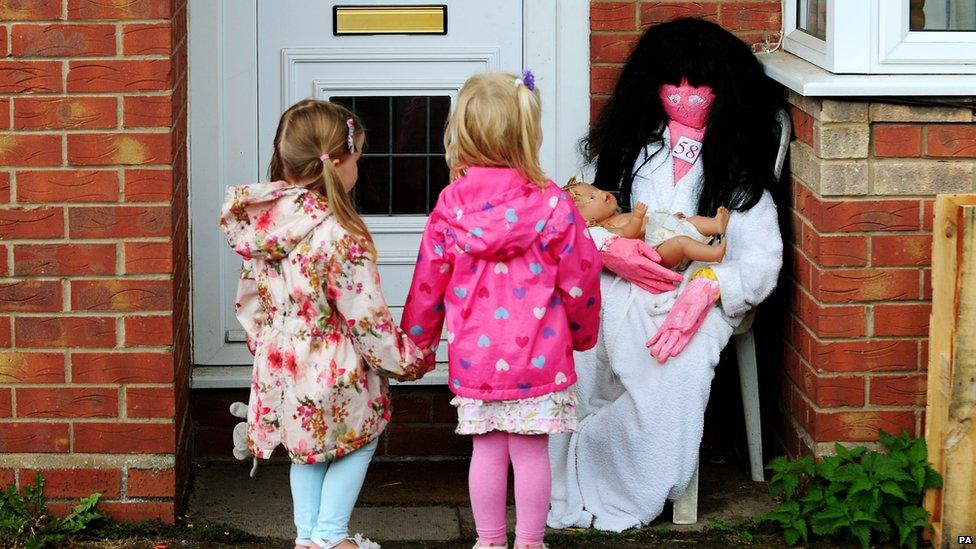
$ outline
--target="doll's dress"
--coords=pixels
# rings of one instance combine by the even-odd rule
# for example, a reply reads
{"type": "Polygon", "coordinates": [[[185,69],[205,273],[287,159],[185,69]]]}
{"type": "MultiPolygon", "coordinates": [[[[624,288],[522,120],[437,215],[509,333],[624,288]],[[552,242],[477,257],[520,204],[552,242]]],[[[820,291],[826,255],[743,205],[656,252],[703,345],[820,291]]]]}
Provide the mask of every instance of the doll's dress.
{"type": "MultiPolygon", "coordinates": [[[[646,214],[645,237],[645,242],[650,246],[655,249],[667,240],[679,236],[686,236],[702,243],[709,243],[712,237],[701,234],[692,223],[685,218],[680,218],[668,212],[657,211],[646,214]]],[[[689,259],[685,259],[673,268],[674,271],[684,271],[692,261],[689,259]]]]}

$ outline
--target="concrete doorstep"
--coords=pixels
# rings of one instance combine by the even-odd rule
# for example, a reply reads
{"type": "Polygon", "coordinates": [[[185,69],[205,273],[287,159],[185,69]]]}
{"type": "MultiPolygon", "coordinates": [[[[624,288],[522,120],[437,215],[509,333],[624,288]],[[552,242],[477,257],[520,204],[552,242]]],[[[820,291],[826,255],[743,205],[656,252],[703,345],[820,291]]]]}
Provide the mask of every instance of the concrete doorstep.
{"type": "MultiPolygon", "coordinates": [[[[418,545],[392,542],[424,542],[422,546],[451,547],[469,547],[476,537],[467,491],[467,461],[392,462],[377,461],[372,464],[350,524],[350,532],[360,532],[371,539],[385,542],[384,547],[413,547],[418,545]]],[[[222,462],[206,464],[196,472],[187,512],[187,521],[222,523],[270,540],[290,540],[294,538],[287,464],[276,463],[259,467],[257,477],[248,478],[248,465],[222,462]]],[[[670,523],[670,507],[648,528],[681,532],[702,532],[715,518],[729,523],[739,519],[754,517],[771,509],[774,505],[767,494],[767,484],[750,482],[747,472],[734,466],[702,464],[699,508],[700,521],[696,525],[676,526],[670,523]]],[[[509,527],[513,529],[515,516],[510,487],[509,527]]],[[[656,545],[615,543],[611,546],[651,547],[656,545]]],[[[572,545],[598,547],[607,543],[581,542],[572,545]]],[[[570,531],[587,538],[589,530],[570,531]]]]}

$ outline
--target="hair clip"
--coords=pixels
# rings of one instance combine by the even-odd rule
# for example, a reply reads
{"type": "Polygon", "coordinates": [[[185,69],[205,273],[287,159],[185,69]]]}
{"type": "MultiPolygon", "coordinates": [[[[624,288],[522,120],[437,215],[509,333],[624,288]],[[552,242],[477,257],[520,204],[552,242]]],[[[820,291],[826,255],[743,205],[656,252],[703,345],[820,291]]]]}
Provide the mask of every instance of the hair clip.
{"type": "Polygon", "coordinates": [[[318,158],[323,162],[325,162],[329,160],[330,159],[330,155],[328,153],[324,153],[318,158]]]}
{"type": "Polygon", "coordinates": [[[347,146],[350,153],[356,153],[356,148],[354,135],[355,133],[355,123],[353,118],[348,118],[346,122],[348,130],[347,131],[347,146]]]}
{"type": "Polygon", "coordinates": [[[530,69],[526,69],[520,78],[516,78],[514,82],[515,86],[524,85],[531,91],[535,91],[535,79],[534,75],[530,69]]]}

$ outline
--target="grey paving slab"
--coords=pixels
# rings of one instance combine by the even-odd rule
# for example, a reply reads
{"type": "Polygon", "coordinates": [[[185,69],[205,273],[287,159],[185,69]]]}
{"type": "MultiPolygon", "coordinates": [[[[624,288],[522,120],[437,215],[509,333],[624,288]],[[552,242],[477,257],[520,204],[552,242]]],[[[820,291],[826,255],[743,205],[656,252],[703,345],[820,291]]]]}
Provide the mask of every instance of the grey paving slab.
{"type": "MultiPolygon", "coordinates": [[[[472,539],[476,536],[468,498],[465,463],[390,463],[374,462],[350,524],[351,532],[361,532],[372,538],[400,542],[414,541],[441,542],[472,539]]],[[[294,536],[287,464],[266,465],[259,468],[257,478],[248,478],[249,467],[235,463],[213,463],[195,473],[187,514],[189,521],[207,521],[224,523],[261,537],[290,539],[294,536]]],[[[739,518],[754,517],[771,509],[774,505],[766,493],[767,484],[750,482],[745,474],[734,467],[703,464],[699,506],[699,521],[696,525],[678,526],[671,524],[670,505],[650,528],[684,532],[700,532],[710,525],[710,519],[719,519],[730,523],[739,518]]],[[[514,506],[508,508],[508,525],[511,532],[515,525],[514,506]]]]}
{"type": "MultiPolygon", "coordinates": [[[[187,521],[220,522],[259,536],[288,539],[294,537],[291,502],[287,466],[273,465],[259,468],[256,478],[248,478],[248,469],[235,464],[221,464],[208,467],[197,473],[187,511],[187,521]]],[[[356,508],[350,523],[350,532],[361,532],[372,538],[391,540],[449,541],[460,538],[460,524],[457,507],[446,505],[409,506],[386,506],[364,505],[356,508]]]]}

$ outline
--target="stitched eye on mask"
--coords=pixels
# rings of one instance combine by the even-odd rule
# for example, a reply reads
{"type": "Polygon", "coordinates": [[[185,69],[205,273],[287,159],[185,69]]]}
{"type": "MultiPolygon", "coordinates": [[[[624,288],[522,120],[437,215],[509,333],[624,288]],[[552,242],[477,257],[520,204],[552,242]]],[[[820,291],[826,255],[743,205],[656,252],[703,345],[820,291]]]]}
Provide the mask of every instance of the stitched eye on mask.
{"type": "Polygon", "coordinates": [[[680,102],[680,95],[678,94],[673,94],[668,96],[668,98],[672,103],[677,104],[680,102]]]}
{"type": "Polygon", "coordinates": [[[704,102],[704,100],[701,96],[695,95],[691,95],[689,98],[689,103],[694,104],[699,104],[704,102]]]}

